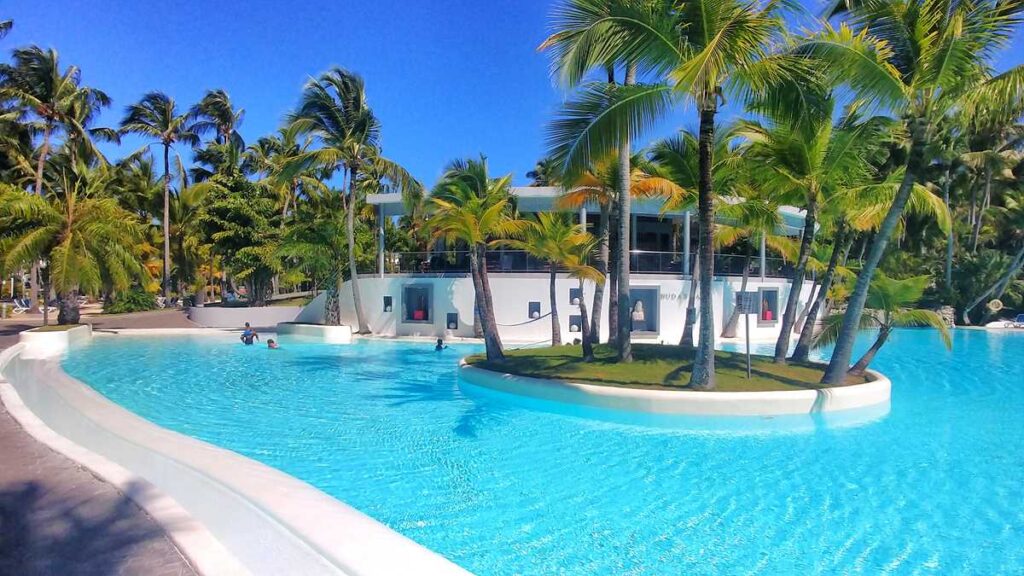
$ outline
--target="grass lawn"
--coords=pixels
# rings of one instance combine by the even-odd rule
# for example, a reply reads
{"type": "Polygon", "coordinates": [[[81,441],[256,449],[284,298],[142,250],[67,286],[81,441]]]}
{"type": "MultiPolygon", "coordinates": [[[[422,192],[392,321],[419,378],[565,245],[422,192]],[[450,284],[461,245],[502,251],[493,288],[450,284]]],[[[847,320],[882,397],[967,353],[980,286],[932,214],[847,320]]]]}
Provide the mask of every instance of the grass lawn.
{"type": "MultiPolygon", "coordinates": [[[[634,362],[627,364],[615,363],[615,349],[606,345],[595,346],[595,362],[583,363],[580,346],[564,346],[506,351],[506,361],[502,363],[487,362],[483,355],[468,357],[466,361],[482,368],[525,376],[564,380],[581,383],[639,388],[673,390],[686,389],[695,351],[676,346],[647,344],[633,344],[634,362]]],[[[807,363],[777,365],[767,356],[752,356],[751,379],[746,379],[745,354],[720,351],[716,353],[716,391],[772,391],[818,389],[824,387],[819,383],[825,366],[807,363]]],[[[864,383],[864,378],[848,378],[846,384],[864,383]]]]}
{"type": "Polygon", "coordinates": [[[308,296],[301,296],[280,300],[273,300],[268,303],[269,306],[307,306],[312,300],[312,298],[308,296]]]}
{"type": "Polygon", "coordinates": [[[65,325],[54,325],[42,326],[32,329],[33,332],[63,332],[83,325],[81,324],[69,324],[65,325]]]}

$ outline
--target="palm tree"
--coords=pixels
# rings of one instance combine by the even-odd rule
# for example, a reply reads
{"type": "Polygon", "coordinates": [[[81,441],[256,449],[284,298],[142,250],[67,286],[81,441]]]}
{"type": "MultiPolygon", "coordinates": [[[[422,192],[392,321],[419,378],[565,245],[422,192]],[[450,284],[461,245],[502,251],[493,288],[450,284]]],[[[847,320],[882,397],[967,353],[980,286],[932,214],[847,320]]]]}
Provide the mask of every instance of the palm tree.
{"type": "MultiPolygon", "coordinates": [[[[921,298],[930,281],[930,277],[922,276],[900,279],[890,278],[879,270],[873,280],[867,301],[868,310],[860,319],[859,330],[878,330],[878,334],[873,344],[846,374],[852,376],[862,376],[879,350],[886,342],[895,327],[929,327],[937,329],[944,344],[948,350],[952,345],[951,336],[948,328],[940,315],[933,311],[921,309],[911,309],[921,298]]],[[[844,319],[842,315],[835,315],[826,319],[824,328],[815,341],[815,346],[819,347],[835,342],[841,332],[844,319]]]]}
{"type": "Polygon", "coordinates": [[[172,147],[179,142],[189,146],[196,146],[199,142],[199,138],[194,129],[190,115],[186,113],[179,113],[175,100],[162,92],[149,92],[138,102],[129,106],[119,128],[122,133],[137,134],[155,140],[144,147],[158,144],[163,146],[163,199],[162,216],[163,238],[163,272],[161,280],[163,296],[167,298],[170,294],[171,247],[170,242],[170,212],[171,178],[170,155],[172,147]]]}
{"type": "Polygon", "coordinates": [[[312,277],[315,283],[325,287],[324,318],[327,325],[337,326],[341,324],[340,300],[339,295],[347,259],[348,244],[345,240],[347,220],[344,208],[344,192],[332,191],[317,197],[316,202],[304,203],[298,207],[295,220],[290,226],[286,227],[279,252],[282,257],[295,259],[303,270],[312,277]]]}
{"type": "Polygon", "coordinates": [[[200,136],[213,131],[215,138],[215,142],[222,145],[230,143],[238,149],[245,149],[245,143],[237,129],[241,125],[245,113],[244,109],[236,109],[227,93],[221,89],[208,91],[201,100],[190,109],[189,114],[193,122],[192,126],[193,132],[200,136]]]}
{"type": "Polygon", "coordinates": [[[837,121],[833,120],[834,98],[829,92],[816,96],[821,101],[816,108],[798,119],[772,118],[764,125],[755,121],[745,121],[737,133],[750,142],[746,157],[751,161],[751,177],[763,188],[772,192],[784,203],[804,207],[804,228],[775,349],[774,362],[783,364],[787,357],[808,260],[815,237],[818,215],[821,205],[843,190],[870,183],[876,172],[873,166],[886,151],[881,145],[886,139],[891,121],[882,117],[862,119],[855,104],[837,121]]]}
{"type": "Polygon", "coordinates": [[[0,186],[0,252],[3,256],[2,269],[12,270],[28,266],[40,260],[49,261],[49,272],[44,275],[46,292],[51,286],[63,296],[58,320],[60,324],[78,323],[78,292],[96,294],[106,283],[117,290],[127,289],[134,281],[143,281],[147,275],[138,257],[137,247],[143,236],[143,230],[131,213],[120,207],[114,198],[102,196],[110,177],[104,169],[89,171],[83,175],[65,173],[55,187],[54,193],[45,198],[4,184],[0,186]]]}
{"type": "Polygon", "coordinates": [[[1011,245],[1016,245],[1018,249],[1006,269],[999,277],[997,281],[968,304],[962,312],[962,317],[965,324],[971,325],[970,312],[989,297],[999,299],[1024,267],[1024,194],[1017,197],[1009,197],[1005,199],[1005,205],[998,209],[999,216],[1003,223],[1003,229],[1009,232],[1011,245]]]}
{"type": "Polygon", "coordinates": [[[287,170],[292,173],[313,167],[330,172],[341,170],[347,186],[346,210],[349,272],[357,321],[357,333],[368,333],[369,329],[363,312],[359,288],[355,244],[355,216],[358,211],[358,183],[362,172],[374,166],[376,170],[386,170],[396,190],[403,194],[417,193],[423,187],[398,164],[382,156],[380,152],[380,124],[367,101],[364,82],[360,76],[340,68],[335,68],[306,83],[298,110],[291,115],[291,122],[299,134],[310,134],[316,138],[321,147],[301,155],[287,170]]]}
{"type": "Polygon", "coordinates": [[[993,109],[1004,110],[1011,118],[1015,114],[1024,65],[992,77],[989,66],[997,50],[1006,46],[1021,20],[1022,4],[997,2],[950,3],[943,0],[915,0],[904,2],[857,2],[837,3],[831,15],[844,17],[851,25],[827,26],[822,32],[800,43],[795,51],[820,63],[817,67],[837,81],[851,86],[861,98],[886,106],[894,116],[904,120],[909,141],[904,174],[897,193],[884,218],[851,293],[844,322],[822,382],[836,384],[842,381],[846,374],[872,279],[916,183],[920,182],[927,167],[926,149],[943,117],[956,106],[976,106],[980,102],[993,109]]]}
{"type": "Polygon", "coordinates": [[[528,220],[521,239],[508,240],[504,243],[516,249],[524,250],[540,259],[547,261],[549,266],[549,292],[551,311],[552,346],[562,344],[557,304],[556,280],[559,268],[579,259],[579,246],[584,245],[589,246],[593,245],[593,237],[580,226],[572,223],[571,217],[564,213],[539,213],[534,220],[528,220]]]}
{"type": "Polygon", "coordinates": [[[605,281],[605,276],[597,269],[590,265],[590,262],[597,251],[598,239],[587,233],[580,241],[572,244],[561,264],[568,272],[569,276],[578,280],[578,287],[580,295],[580,310],[581,332],[582,355],[584,362],[592,362],[594,358],[593,345],[596,339],[591,336],[590,332],[591,328],[588,321],[585,294],[585,283],[589,281],[600,287],[605,281]]]}
{"type": "Polygon", "coordinates": [[[327,194],[328,190],[314,170],[296,170],[300,159],[309,151],[313,139],[309,136],[302,138],[294,125],[287,125],[278,130],[276,134],[260,138],[257,142],[246,150],[243,171],[260,175],[266,184],[277,191],[281,199],[282,225],[290,212],[296,209],[301,195],[308,197],[327,194]]]}
{"type": "Polygon", "coordinates": [[[495,317],[486,264],[487,248],[498,246],[511,237],[518,237],[528,227],[525,221],[514,218],[509,196],[511,175],[495,178],[490,178],[486,157],[478,159],[457,160],[448,165],[442,178],[435,187],[430,199],[432,212],[428,225],[434,230],[434,240],[444,240],[448,247],[460,243],[468,246],[471,272],[476,298],[476,308],[482,324],[487,357],[491,361],[503,361],[504,355],[495,317]]]}
{"type": "Polygon", "coordinates": [[[560,179],[557,170],[557,162],[553,159],[547,157],[537,161],[533,170],[527,172],[526,177],[531,179],[531,186],[537,186],[541,187],[556,186],[560,184],[560,179]]]}
{"type": "MultiPolygon", "coordinates": [[[[29,123],[30,131],[41,133],[41,144],[37,154],[34,187],[35,195],[43,196],[43,173],[51,147],[51,138],[62,131],[70,140],[77,137],[86,138],[86,128],[78,119],[92,117],[93,113],[110,104],[110,99],[103,91],[81,85],[81,72],[77,66],[69,66],[61,72],[58,54],[54,49],[44,50],[37,46],[15,49],[12,56],[13,64],[0,64],[0,100],[13,100],[35,119],[29,123]]],[[[37,306],[38,292],[36,282],[38,267],[33,263],[31,276],[32,288],[31,299],[33,307],[37,306]]]]}

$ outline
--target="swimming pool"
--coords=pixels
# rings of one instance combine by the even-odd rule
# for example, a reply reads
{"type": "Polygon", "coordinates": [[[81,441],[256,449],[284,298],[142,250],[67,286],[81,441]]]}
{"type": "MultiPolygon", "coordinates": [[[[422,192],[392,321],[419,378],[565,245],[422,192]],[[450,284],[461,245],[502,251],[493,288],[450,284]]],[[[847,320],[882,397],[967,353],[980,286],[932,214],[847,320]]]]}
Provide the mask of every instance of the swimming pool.
{"type": "Polygon", "coordinates": [[[478,348],[458,344],[439,354],[427,343],[362,341],[347,347],[284,340],[281,350],[240,346],[233,336],[99,338],[67,356],[64,369],[113,400],[160,425],[236,451],[301,478],[481,576],[512,574],[814,574],[1021,573],[1024,569],[1024,389],[1024,335],[959,330],[953,354],[945,352],[932,332],[897,331],[875,364],[894,381],[891,411],[851,426],[834,426],[805,417],[765,428],[765,419],[688,420],[686,426],[653,426],[575,415],[573,410],[530,405],[460,387],[455,376],[458,358],[478,348]]]}

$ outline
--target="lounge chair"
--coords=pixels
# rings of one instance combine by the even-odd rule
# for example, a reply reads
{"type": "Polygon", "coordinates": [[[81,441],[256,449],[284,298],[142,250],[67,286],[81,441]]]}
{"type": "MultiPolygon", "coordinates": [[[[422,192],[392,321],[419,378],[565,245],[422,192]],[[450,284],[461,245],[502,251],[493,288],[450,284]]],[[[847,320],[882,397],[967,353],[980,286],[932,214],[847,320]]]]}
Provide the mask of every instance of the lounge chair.
{"type": "Polygon", "coordinates": [[[1012,328],[1024,328],[1024,314],[1018,314],[1012,322],[1012,328]]]}
{"type": "Polygon", "coordinates": [[[23,298],[21,299],[14,299],[14,306],[12,310],[12,314],[21,314],[29,310],[31,307],[27,299],[23,298]]]}

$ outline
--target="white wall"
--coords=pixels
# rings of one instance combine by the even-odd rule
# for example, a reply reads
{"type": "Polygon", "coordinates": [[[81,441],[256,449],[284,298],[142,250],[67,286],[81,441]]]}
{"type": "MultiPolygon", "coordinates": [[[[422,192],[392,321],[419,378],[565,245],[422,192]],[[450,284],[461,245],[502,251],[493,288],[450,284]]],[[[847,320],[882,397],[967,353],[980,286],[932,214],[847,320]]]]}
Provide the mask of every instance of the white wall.
{"type": "Polygon", "coordinates": [[[194,322],[204,327],[217,328],[242,328],[247,321],[255,328],[274,328],[279,323],[293,321],[304,308],[296,306],[237,307],[223,307],[211,306],[209,307],[192,307],[188,309],[188,317],[194,322]]]}
{"type": "MultiPolygon", "coordinates": [[[[371,329],[375,334],[391,336],[411,336],[472,337],[474,290],[469,276],[387,275],[383,278],[372,276],[361,277],[359,283],[364,312],[371,329]],[[411,284],[432,286],[433,320],[428,324],[402,322],[402,287],[411,284]],[[454,331],[445,326],[447,312],[459,313],[459,327],[454,331]],[[383,298],[387,295],[393,298],[392,312],[384,312],[383,298]]],[[[528,306],[530,301],[540,302],[541,316],[550,312],[549,283],[548,274],[528,274],[494,273],[489,276],[501,337],[509,341],[537,342],[550,340],[551,326],[549,316],[529,323],[528,306]]],[[[635,336],[635,339],[677,343],[681,337],[690,281],[677,276],[633,274],[630,279],[632,288],[655,287],[659,290],[658,334],[646,336],[635,336]]],[[[751,340],[776,339],[789,289],[789,280],[750,278],[747,291],[756,291],[760,288],[776,288],[779,292],[779,309],[774,326],[759,326],[757,314],[750,314],[751,340]]],[[[714,299],[713,305],[717,336],[732,309],[741,278],[715,278],[713,289],[714,299]]],[[[569,290],[578,286],[577,280],[560,275],[556,281],[557,303],[563,341],[569,342],[580,334],[569,332],[569,316],[579,314],[579,308],[569,303],[569,290]]],[[[323,293],[294,320],[298,322],[319,323],[323,321],[323,293]]],[[[355,315],[349,285],[341,293],[342,322],[355,326],[355,315]]],[[[588,309],[592,308],[594,285],[589,283],[584,287],[588,309]]],[[[809,298],[811,283],[805,282],[801,294],[801,304],[809,298]]],[[[607,320],[602,323],[602,337],[607,338],[607,320]]],[[[742,321],[737,335],[742,339],[744,331],[742,321]]],[[[608,294],[606,290],[604,312],[608,311],[608,294]]]]}

